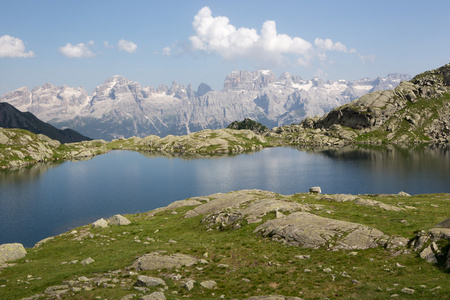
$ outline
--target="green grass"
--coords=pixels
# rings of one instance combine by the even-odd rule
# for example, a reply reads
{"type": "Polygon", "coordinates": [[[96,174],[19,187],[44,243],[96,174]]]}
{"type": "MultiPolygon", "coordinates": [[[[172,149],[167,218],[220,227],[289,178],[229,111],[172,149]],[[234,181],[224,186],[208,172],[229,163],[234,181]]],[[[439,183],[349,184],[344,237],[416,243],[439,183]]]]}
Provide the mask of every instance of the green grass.
{"type": "MultiPolygon", "coordinates": [[[[98,276],[114,279],[118,282],[113,289],[95,285],[93,291],[70,292],[64,295],[63,299],[92,299],[98,296],[109,299],[118,299],[127,294],[140,294],[133,288],[137,275],[130,275],[126,269],[137,256],[154,251],[163,250],[168,254],[183,253],[208,260],[208,265],[199,264],[174,270],[146,271],[140,273],[165,279],[169,287],[165,294],[168,299],[179,299],[186,297],[197,299],[218,299],[222,294],[227,299],[243,299],[250,296],[276,294],[313,299],[327,298],[384,299],[396,293],[405,297],[400,291],[405,286],[416,290],[415,294],[407,297],[412,299],[446,299],[450,293],[449,274],[419,258],[415,252],[407,255],[392,256],[390,252],[381,248],[358,250],[356,256],[350,255],[350,251],[328,251],[324,249],[309,249],[281,244],[253,233],[258,224],[246,224],[239,230],[208,230],[201,222],[203,216],[188,219],[182,218],[188,207],[177,210],[178,214],[173,214],[169,211],[159,213],[154,217],[150,217],[145,213],[127,216],[133,223],[127,226],[113,226],[102,229],[92,229],[89,225],[75,229],[79,232],[87,229],[93,236],[74,241],[74,234],[67,233],[57,237],[38,248],[27,249],[28,255],[23,259],[17,261],[17,265],[1,270],[0,278],[0,299],[17,299],[43,292],[47,286],[58,285],[81,276],[90,278],[98,276]],[[163,277],[169,273],[179,274],[184,278],[191,278],[197,281],[195,288],[189,292],[179,282],[163,277]],[[205,280],[216,280],[217,289],[209,290],[201,288],[198,283],[205,280]],[[96,261],[84,267],[78,262],[90,256],[96,261]],[[300,260],[295,255],[311,255],[311,259],[300,260]],[[323,272],[326,267],[332,269],[330,273],[323,272]],[[28,280],[27,275],[40,279],[28,280]],[[221,268],[219,264],[227,264],[228,268],[221,268]],[[147,238],[155,240],[146,245],[147,238]],[[62,263],[78,260],[76,264],[62,263]],[[120,285],[127,280],[131,280],[127,285],[120,285]],[[351,278],[343,276],[343,272],[347,273],[351,278]],[[430,291],[439,285],[441,289],[430,291]],[[113,270],[122,270],[114,275],[113,270]],[[396,267],[397,263],[406,267],[396,267]],[[360,283],[352,283],[353,278],[360,283]],[[171,239],[177,243],[168,243],[171,239]]],[[[430,228],[447,217],[450,210],[450,194],[422,195],[407,197],[390,196],[386,197],[367,196],[367,198],[398,206],[414,206],[418,209],[399,212],[387,212],[381,209],[356,205],[350,202],[341,203],[331,202],[306,194],[298,194],[284,199],[305,203],[323,205],[320,209],[312,212],[321,216],[360,223],[375,227],[390,235],[401,235],[411,239],[417,231],[430,228]],[[404,218],[410,225],[401,223],[404,218]]],[[[269,214],[265,219],[274,218],[274,214],[269,214]]],[[[159,288],[150,288],[153,292],[159,288]]]]}

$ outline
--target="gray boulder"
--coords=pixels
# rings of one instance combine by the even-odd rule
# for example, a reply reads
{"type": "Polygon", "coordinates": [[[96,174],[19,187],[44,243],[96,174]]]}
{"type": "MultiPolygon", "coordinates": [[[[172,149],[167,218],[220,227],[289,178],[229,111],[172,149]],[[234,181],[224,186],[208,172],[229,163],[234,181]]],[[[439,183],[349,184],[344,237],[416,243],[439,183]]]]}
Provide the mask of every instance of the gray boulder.
{"type": "Polygon", "coordinates": [[[108,222],[104,219],[102,218],[92,223],[93,228],[104,228],[108,227],[108,222]]]}
{"type": "Polygon", "coordinates": [[[310,193],[317,194],[321,194],[321,188],[317,186],[313,187],[312,186],[309,190],[310,193]]]}
{"type": "Polygon", "coordinates": [[[137,277],[137,282],[135,283],[139,286],[146,287],[152,287],[156,286],[163,285],[165,286],[166,284],[164,280],[160,278],[151,277],[142,275],[141,275],[137,277]]]}
{"type": "Polygon", "coordinates": [[[140,297],[139,300],[166,300],[166,298],[163,292],[154,292],[150,294],[140,297]]]}
{"type": "Polygon", "coordinates": [[[132,223],[126,218],[121,215],[117,214],[109,218],[108,221],[110,225],[128,225],[132,223]]]}
{"type": "Polygon", "coordinates": [[[18,243],[6,243],[8,244],[4,244],[0,245],[0,263],[3,263],[9,261],[13,261],[20,258],[24,257],[27,253],[25,249],[22,244],[18,243]]]}
{"type": "Polygon", "coordinates": [[[259,232],[264,236],[270,237],[274,240],[294,245],[310,248],[317,248],[327,246],[331,249],[336,250],[343,249],[347,250],[356,249],[365,249],[372,248],[386,244],[388,238],[384,233],[377,229],[360,224],[326,218],[303,212],[295,212],[283,218],[270,220],[256,228],[254,232],[259,232]]]}
{"type": "Polygon", "coordinates": [[[144,270],[158,270],[165,269],[178,268],[184,266],[191,266],[197,262],[197,259],[193,257],[188,255],[180,254],[164,255],[158,252],[153,252],[144,255],[136,259],[130,267],[134,268],[139,271],[144,270]]]}

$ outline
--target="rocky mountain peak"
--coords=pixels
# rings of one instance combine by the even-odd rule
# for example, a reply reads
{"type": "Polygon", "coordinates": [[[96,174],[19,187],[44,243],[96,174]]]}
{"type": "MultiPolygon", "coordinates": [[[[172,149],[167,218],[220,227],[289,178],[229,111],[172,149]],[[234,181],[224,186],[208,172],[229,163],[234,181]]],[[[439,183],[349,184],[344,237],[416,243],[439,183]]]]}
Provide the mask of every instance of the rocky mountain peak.
{"type": "Polygon", "coordinates": [[[234,71],[228,75],[225,79],[224,84],[224,90],[257,90],[266,87],[271,83],[275,82],[277,79],[275,75],[272,71],[268,70],[261,70],[252,72],[246,71],[234,71]]]}
{"type": "Polygon", "coordinates": [[[211,87],[205,83],[202,83],[198,86],[197,91],[197,96],[200,97],[204,95],[210,91],[212,91],[211,87]]]}

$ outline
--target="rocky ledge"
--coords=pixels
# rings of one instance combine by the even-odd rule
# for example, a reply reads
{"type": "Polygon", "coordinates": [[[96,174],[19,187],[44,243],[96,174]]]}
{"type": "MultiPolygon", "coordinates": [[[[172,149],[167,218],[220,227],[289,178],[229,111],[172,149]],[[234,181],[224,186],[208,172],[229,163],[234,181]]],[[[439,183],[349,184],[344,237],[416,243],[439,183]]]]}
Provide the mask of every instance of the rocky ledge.
{"type": "Polygon", "coordinates": [[[448,272],[450,268],[450,221],[445,217],[450,207],[450,194],[411,196],[401,191],[398,195],[369,195],[321,194],[320,187],[313,187],[309,193],[282,195],[262,190],[244,190],[186,199],[149,212],[126,216],[116,215],[44,240],[17,255],[20,244],[9,244],[0,246],[0,297],[11,299],[66,299],[81,298],[116,299],[180,299],[184,297],[199,299],[298,299],[324,297],[331,298],[370,298],[375,293],[381,298],[412,295],[422,298],[445,299],[450,291],[448,284],[448,272]]]}

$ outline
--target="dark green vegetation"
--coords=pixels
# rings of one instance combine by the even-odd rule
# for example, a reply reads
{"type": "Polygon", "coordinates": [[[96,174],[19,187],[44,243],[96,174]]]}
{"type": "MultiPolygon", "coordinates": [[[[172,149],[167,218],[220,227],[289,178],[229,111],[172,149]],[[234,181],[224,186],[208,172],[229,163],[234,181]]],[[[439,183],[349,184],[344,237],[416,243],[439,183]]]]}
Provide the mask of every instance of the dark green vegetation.
{"type": "Polygon", "coordinates": [[[40,120],[30,112],[21,112],[11,105],[4,102],[0,102],[0,127],[7,128],[16,128],[25,129],[36,134],[43,134],[62,143],[71,143],[91,140],[91,139],[73,130],[69,129],[60,130],[51,125],[40,120]]]}
{"type": "MultiPolygon", "coordinates": [[[[173,210],[161,211],[155,214],[147,213],[125,216],[133,223],[125,226],[112,226],[105,228],[93,228],[89,225],[77,228],[73,231],[60,235],[36,248],[29,249],[26,257],[17,261],[16,265],[5,268],[0,272],[0,299],[17,299],[43,293],[50,286],[66,284],[76,288],[61,295],[61,299],[119,299],[125,295],[134,294],[138,297],[158,290],[162,287],[149,287],[149,291],[141,292],[135,289],[138,275],[147,275],[164,279],[168,285],[164,292],[167,299],[180,299],[187,297],[194,299],[219,299],[223,294],[226,299],[244,299],[251,296],[272,295],[296,296],[306,299],[386,299],[395,294],[408,299],[447,299],[450,293],[449,274],[442,269],[442,265],[433,265],[418,257],[417,252],[397,255],[381,247],[366,250],[344,251],[330,251],[323,248],[309,249],[286,245],[264,238],[252,231],[262,223],[252,224],[243,223],[241,229],[208,230],[202,222],[204,215],[184,219],[184,214],[193,207],[186,206],[173,210]],[[166,255],[180,253],[206,260],[189,267],[136,272],[128,268],[138,256],[155,251],[166,251],[166,255]],[[73,283],[83,276],[88,277],[91,290],[86,290],[73,283]],[[202,288],[199,283],[207,280],[214,280],[218,285],[213,289],[202,288]],[[185,279],[192,279],[196,281],[193,289],[189,291],[182,284],[185,279]],[[84,266],[79,263],[88,257],[94,258],[94,263],[84,266]],[[416,290],[412,296],[400,291],[406,287],[416,290]],[[174,279],[174,275],[180,275],[181,279],[174,279]]],[[[412,239],[418,231],[428,229],[447,218],[450,210],[450,194],[423,195],[404,197],[395,195],[367,196],[363,197],[405,209],[401,211],[387,211],[371,206],[357,205],[353,202],[330,202],[325,195],[296,194],[291,196],[275,195],[275,198],[309,205],[316,208],[312,213],[329,218],[354,222],[374,227],[389,235],[398,235],[412,239]]],[[[264,221],[275,218],[275,213],[270,213],[264,217],[264,221]]],[[[448,242],[441,245],[446,250],[450,246],[448,242]]]]}
{"type": "Polygon", "coordinates": [[[242,121],[235,121],[228,125],[227,128],[232,129],[242,130],[243,129],[247,129],[259,134],[265,133],[266,132],[270,130],[265,126],[260,123],[259,123],[248,118],[246,118],[242,121]]]}

